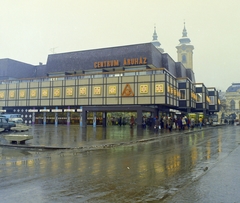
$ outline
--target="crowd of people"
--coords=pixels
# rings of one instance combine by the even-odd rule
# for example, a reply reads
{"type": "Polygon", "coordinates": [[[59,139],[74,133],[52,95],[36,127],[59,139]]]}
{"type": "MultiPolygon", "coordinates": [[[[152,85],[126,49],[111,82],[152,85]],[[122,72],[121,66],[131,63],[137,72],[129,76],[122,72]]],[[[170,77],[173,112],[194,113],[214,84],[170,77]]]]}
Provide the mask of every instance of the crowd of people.
{"type": "MultiPolygon", "coordinates": [[[[191,117],[184,116],[180,116],[176,117],[176,116],[171,117],[167,116],[161,116],[159,119],[156,115],[156,117],[149,117],[143,116],[142,119],[142,128],[146,128],[148,125],[151,129],[152,128],[155,130],[162,130],[166,129],[170,131],[170,132],[173,130],[180,130],[178,131],[187,130],[191,130],[195,128],[196,126],[200,128],[201,129],[203,125],[203,119],[204,118],[200,117],[196,120],[195,118],[191,117]]],[[[117,125],[121,126],[126,124],[126,120],[121,117],[120,116],[117,120],[117,125]]],[[[135,125],[135,120],[134,116],[131,116],[129,120],[129,124],[131,128],[135,125]]]]}
{"type": "Polygon", "coordinates": [[[194,129],[196,125],[201,129],[203,125],[203,118],[201,117],[200,116],[197,122],[195,119],[196,118],[188,118],[187,116],[171,117],[163,116],[159,118],[157,116],[153,118],[147,118],[144,116],[142,120],[143,120],[142,123],[143,128],[146,128],[147,125],[151,127],[152,125],[155,130],[160,130],[166,129],[170,131],[170,133],[173,129],[176,130],[180,130],[178,131],[185,130],[194,129]]]}

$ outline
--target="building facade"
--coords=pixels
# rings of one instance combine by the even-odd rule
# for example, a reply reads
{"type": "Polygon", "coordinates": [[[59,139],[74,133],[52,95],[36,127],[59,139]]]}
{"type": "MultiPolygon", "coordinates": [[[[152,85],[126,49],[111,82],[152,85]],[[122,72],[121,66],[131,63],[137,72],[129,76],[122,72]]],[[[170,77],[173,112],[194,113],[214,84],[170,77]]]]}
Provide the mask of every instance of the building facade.
{"type": "Polygon", "coordinates": [[[239,119],[240,117],[240,83],[233,83],[227,88],[226,92],[220,92],[221,100],[221,107],[219,112],[219,116],[222,120],[226,119],[227,121],[235,119],[239,119]]]}
{"type": "MultiPolygon", "coordinates": [[[[12,113],[21,113],[25,123],[30,124],[38,123],[41,124],[79,124],[84,127],[89,123],[95,125],[99,124],[106,126],[108,122],[108,112],[134,112],[136,116],[136,125],[142,125],[142,117],[146,112],[153,116],[168,115],[172,112],[179,113],[202,112],[206,115],[218,111],[218,92],[213,88],[213,102],[211,102],[209,91],[203,84],[197,84],[192,67],[185,68],[184,63],[174,61],[169,55],[161,50],[152,43],[140,44],[74,52],[55,54],[49,54],[46,65],[33,66],[19,62],[17,63],[25,77],[12,73],[17,68],[11,64],[12,60],[8,59],[10,65],[6,69],[5,78],[0,81],[0,105],[3,112],[12,113]],[[210,108],[211,103],[214,107],[210,108]]],[[[185,42],[186,42],[185,48],[194,48],[188,41],[180,41],[182,49],[185,42]]],[[[153,39],[156,46],[156,31],[155,29],[153,39]]],[[[190,54],[186,56],[188,62],[193,55],[190,54]]],[[[0,72],[3,68],[0,61],[0,72]]],[[[177,51],[180,53],[180,46],[177,51]]]]}

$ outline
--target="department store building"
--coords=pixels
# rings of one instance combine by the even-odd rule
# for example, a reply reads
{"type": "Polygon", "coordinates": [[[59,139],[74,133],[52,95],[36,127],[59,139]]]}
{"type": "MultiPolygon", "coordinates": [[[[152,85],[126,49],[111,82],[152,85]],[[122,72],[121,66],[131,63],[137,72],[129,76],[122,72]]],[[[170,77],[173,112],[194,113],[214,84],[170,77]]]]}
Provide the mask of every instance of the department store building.
{"type": "Polygon", "coordinates": [[[107,126],[109,117],[117,112],[124,116],[134,114],[137,125],[141,125],[143,115],[153,116],[170,115],[182,115],[202,113],[205,117],[219,110],[219,99],[217,90],[213,87],[209,88],[202,83],[196,83],[192,65],[192,54],[193,46],[191,45],[184,26],[183,35],[177,48],[179,62],[175,62],[167,53],[163,53],[156,36],[156,28],[154,31],[153,42],[149,43],[131,45],[99,49],[55,54],[49,54],[46,65],[40,64],[36,66],[9,59],[0,59],[0,107],[2,112],[21,114],[25,123],[30,124],[76,124],[83,126],[90,124],[94,126],[99,125],[107,126]]]}

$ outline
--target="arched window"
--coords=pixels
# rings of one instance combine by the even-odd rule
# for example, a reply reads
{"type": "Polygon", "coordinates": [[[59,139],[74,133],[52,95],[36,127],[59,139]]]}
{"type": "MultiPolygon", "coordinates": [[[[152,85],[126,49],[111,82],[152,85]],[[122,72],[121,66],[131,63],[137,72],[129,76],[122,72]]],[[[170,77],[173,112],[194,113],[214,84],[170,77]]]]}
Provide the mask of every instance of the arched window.
{"type": "Polygon", "coordinates": [[[186,55],[182,55],[182,63],[186,63],[187,59],[186,61],[186,55]]]}
{"type": "Polygon", "coordinates": [[[231,111],[234,111],[235,109],[235,102],[236,101],[232,100],[231,99],[230,106],[231,111]]]}

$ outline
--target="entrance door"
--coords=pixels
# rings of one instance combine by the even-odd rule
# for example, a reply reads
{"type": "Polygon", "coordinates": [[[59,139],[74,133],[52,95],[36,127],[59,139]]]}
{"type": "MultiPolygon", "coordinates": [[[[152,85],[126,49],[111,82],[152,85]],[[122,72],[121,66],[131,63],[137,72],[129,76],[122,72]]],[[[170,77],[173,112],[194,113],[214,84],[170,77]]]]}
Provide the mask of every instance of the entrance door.
{"type": "Polygon", "coordinates": [[[47,113],[46,116],[46,124],[55,124],[55,113],[47,113]]]}
{"type": "Polygon", "coordinates": [[[36,113],[35,114],[35,123],[38,124],[43,124],[43,113],[42,112],[38,112],[36,113]]]}
{"type": "Polygon", "coordinates": [[[67,113],[65,112],[60,112],[62,113],[58,113],[58,124],[62,124],[66,125],[67,123],[67,113]]]}
{"type": "MultiPolygon", "coordinates": [[[[103,123],[102,112],[96,112],[96,125],[102,125],[103,123]]],[[[87,115],[87,125],[93,125],[93,112],[88,112],[87,115]]]]}

